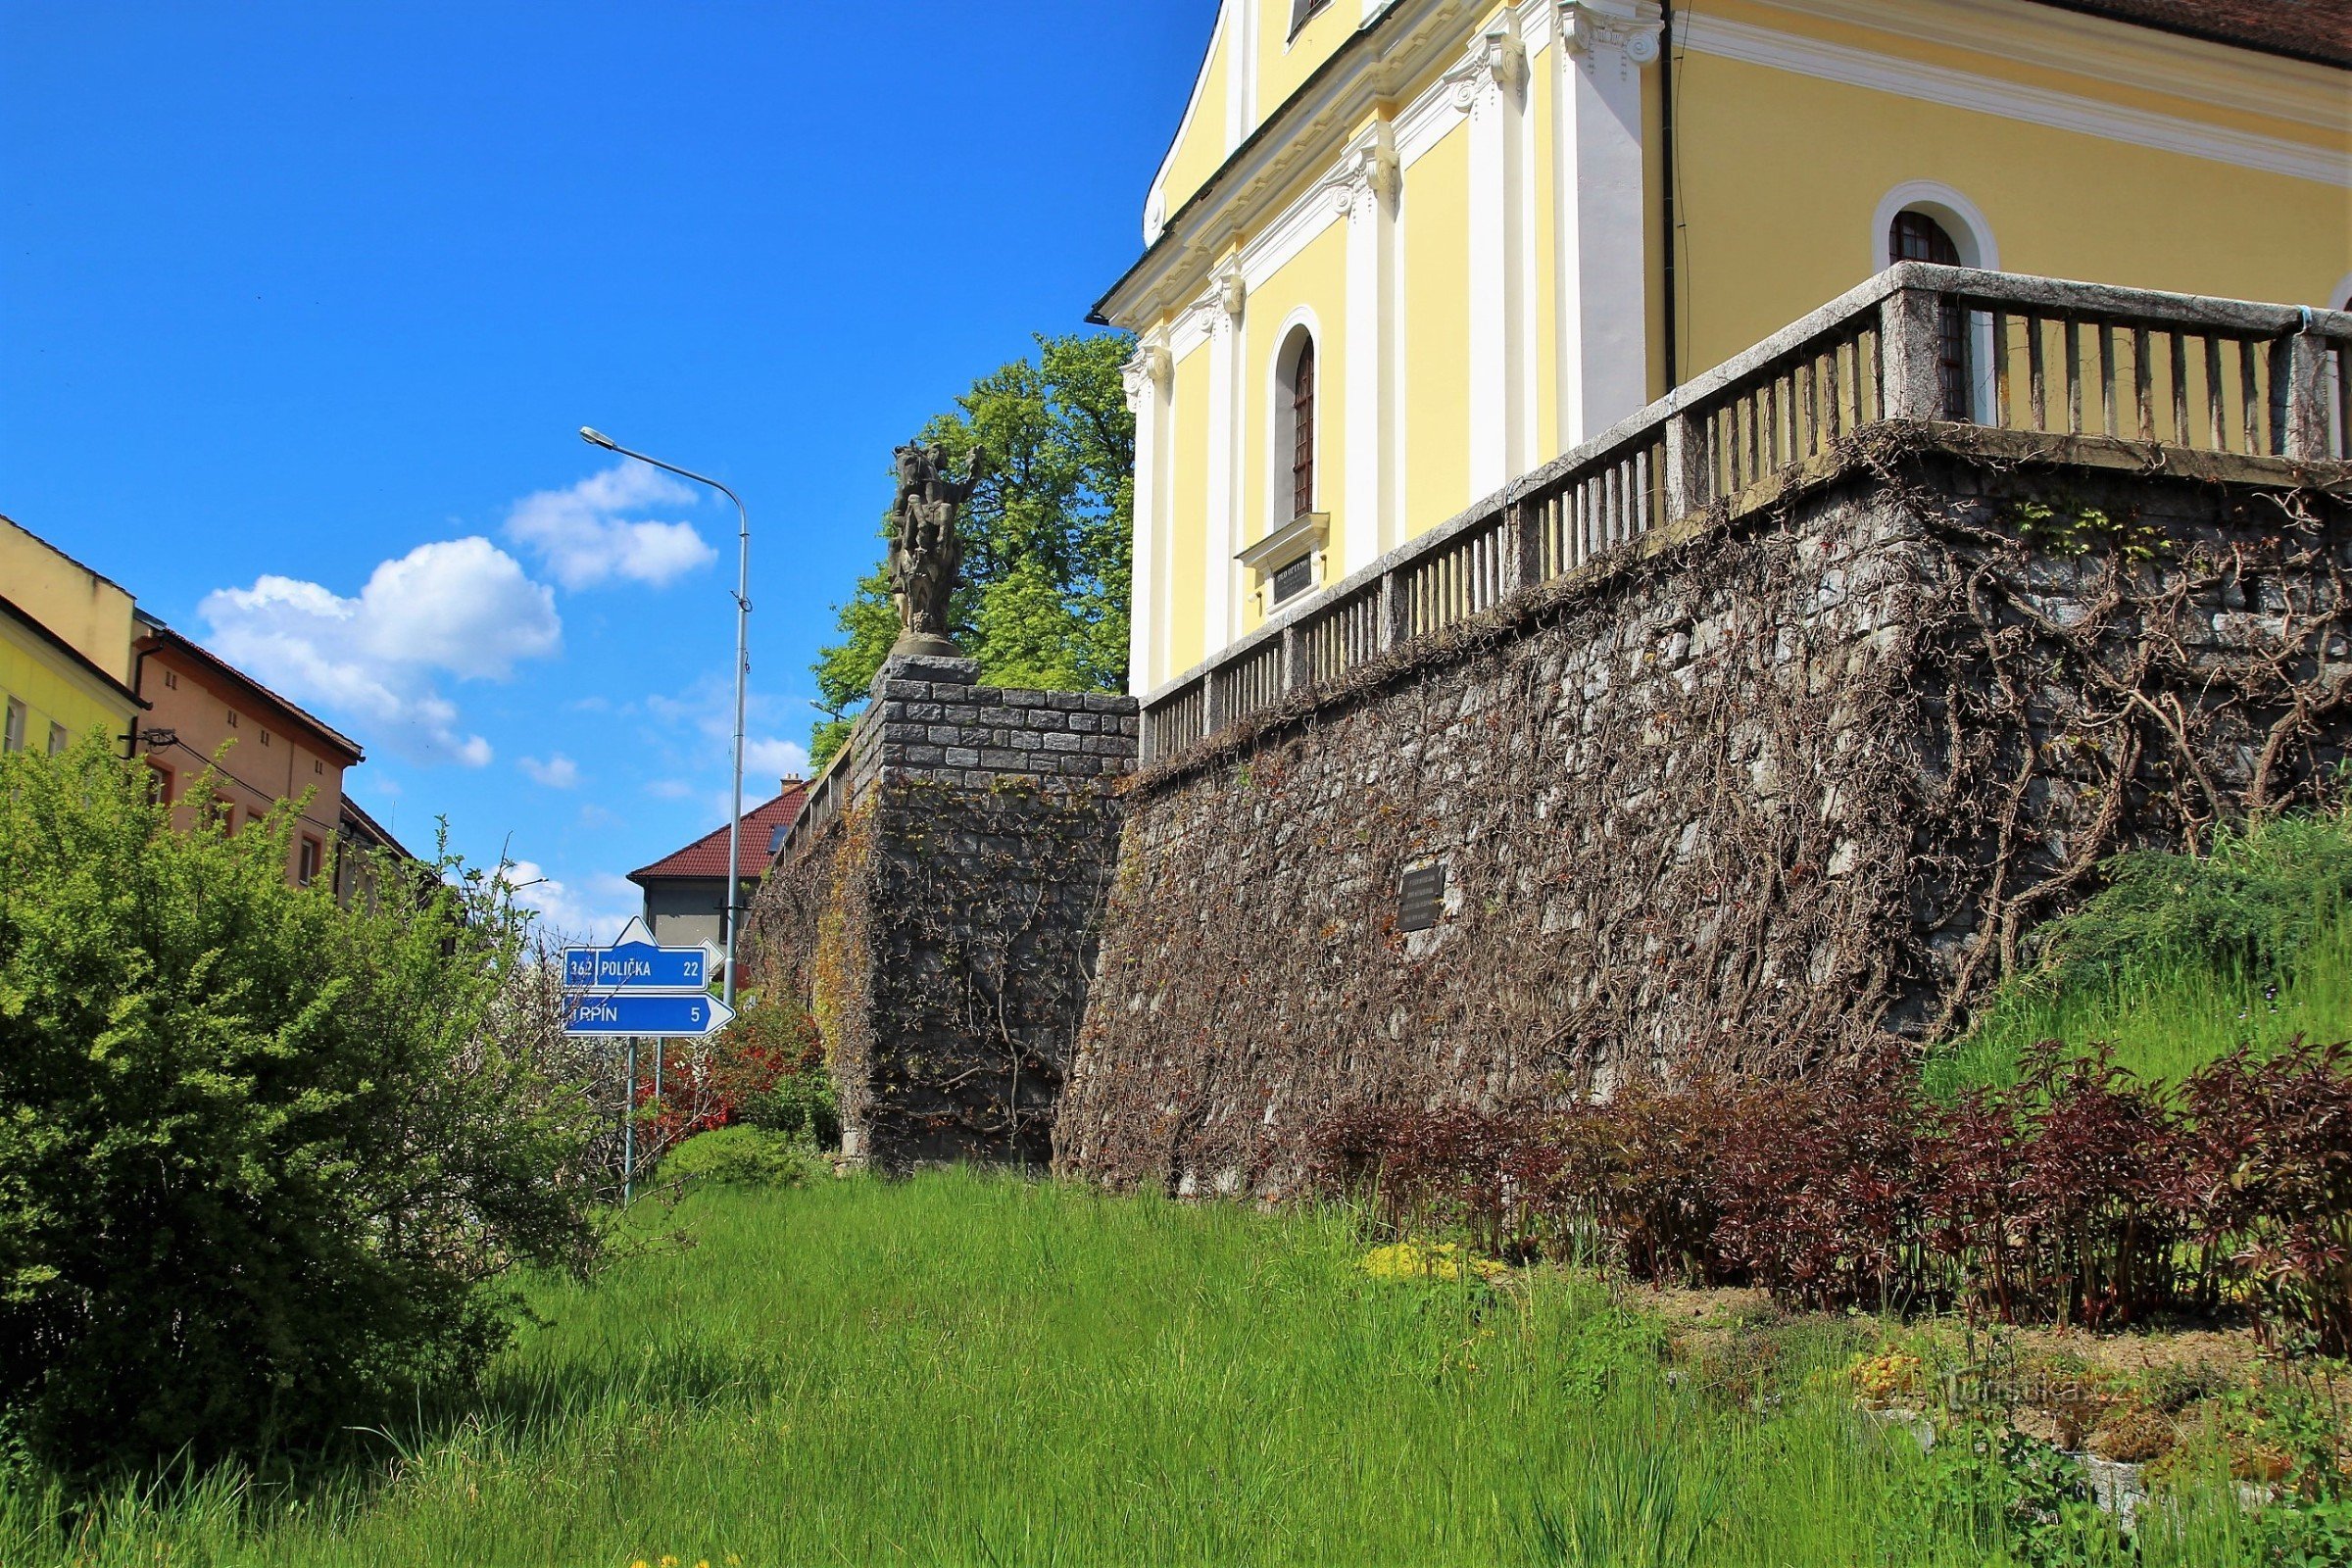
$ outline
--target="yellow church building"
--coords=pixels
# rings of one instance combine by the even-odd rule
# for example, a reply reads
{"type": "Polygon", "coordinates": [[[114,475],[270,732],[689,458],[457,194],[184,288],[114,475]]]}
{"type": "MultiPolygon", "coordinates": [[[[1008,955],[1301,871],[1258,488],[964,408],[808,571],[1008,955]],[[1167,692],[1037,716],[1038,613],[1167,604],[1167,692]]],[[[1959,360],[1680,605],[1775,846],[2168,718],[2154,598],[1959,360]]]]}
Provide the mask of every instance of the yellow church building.
{"type": "MultiPolygon", "coordinates": [[[[1290,607],[1599,433],[1899,260],[2331,309],[2352,297],[2352,0],[1223,0],[1190,104],[1144,202],[1144,255],[1099,305],[1096,318],[1138,334],[1127,386],[1138,416],[1132,687],[1156,691],[1290,607]]],[[[1965,344],[1952,351],[1954,404],[1971,399],[1965,344]]]]}

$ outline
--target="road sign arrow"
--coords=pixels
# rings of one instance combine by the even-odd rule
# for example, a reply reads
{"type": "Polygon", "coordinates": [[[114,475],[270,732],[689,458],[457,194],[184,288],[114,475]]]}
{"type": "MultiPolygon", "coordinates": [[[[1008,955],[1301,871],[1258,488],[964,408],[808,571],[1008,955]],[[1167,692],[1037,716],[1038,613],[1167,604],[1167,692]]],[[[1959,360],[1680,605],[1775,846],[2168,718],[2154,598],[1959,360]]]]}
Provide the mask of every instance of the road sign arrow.
{"type": "Polygon", "coordinates": [[[704,1037],[718,1030],[734,1017],[734,1010],[720,1001],[704,994],[651,994],[625,992],[567,995],[564,1030],[566,1036],[704,1037]]]}

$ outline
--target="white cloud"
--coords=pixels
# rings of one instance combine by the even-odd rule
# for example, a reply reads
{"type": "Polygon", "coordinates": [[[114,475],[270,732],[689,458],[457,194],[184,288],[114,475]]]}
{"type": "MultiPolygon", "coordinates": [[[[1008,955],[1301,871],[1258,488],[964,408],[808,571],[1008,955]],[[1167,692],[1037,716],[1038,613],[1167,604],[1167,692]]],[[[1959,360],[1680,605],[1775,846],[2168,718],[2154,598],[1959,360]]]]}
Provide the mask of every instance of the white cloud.
{"type": "MultiPolygon", "coordinates": [[[[745,763],[748,790],[750,779],[761,775],[769,779],[777,779],[784,775],[807,777],[809,769],[809,755],[806,747],[796,742],[773,738],[746,737],[745,763]]],[[[765,786],[761,785],[761,798],[765,798],[765,786]]]]}
{"type": "Polygon", "coordinates": [[[575,788],[579,782],[579,772],[575,761],[561,754],[555,754],[544,761],[527,756],[517,760],[517,766],[528,778],[545,787],[565,790],[575,788]]]}
{"type": "Polygon", "coordinates": [[[686,781],[675,779],[656,779],[645,786],[647,793],[660,799],[678,800],[692,797],[695,787],[686,781]]]}
{"type": "Polygon", "coordinates": [[[600,943],[612,942],[630,917],[642,913],[643,893],[625,878],[609,873],[594,873],[579,885],[549,877],[537,862],[517,859],[502,868],[501,877],[514,892],[516,903],[538,913],[541,929],[550,937],[600,943]]]}
{"type": "Polygon", "coordinates": [[[551,589],[530,580],[516,562],[483,538],[471,537],[422,545],[405,557],[380,564],[356,598],[344,598],[317,583],[267,573],[249,588],[216,590],[198,610],[212,628],[212,649],[296,700],[361,718],[373,728],[362,740],[382,742],[420,760],[452,760],[478,767],[492,760],[488,741],[462,731],[458,710],[433,685],[436,672],[463,678],[505,678],[518,661],[552,655],[562,640],[551,589]]]}
{"type": "Polygon", "coordinates": [[[661,587],[716,560],[716,553],[690,523],[626,519],[624,514],[658,506],[692,504],[696,492],[645,465],[625,460],[565,489],[537,492],[514,504],[506,526],[507,537],[534,552],[557,582],[575,591],[620,577],[661,587]]]}

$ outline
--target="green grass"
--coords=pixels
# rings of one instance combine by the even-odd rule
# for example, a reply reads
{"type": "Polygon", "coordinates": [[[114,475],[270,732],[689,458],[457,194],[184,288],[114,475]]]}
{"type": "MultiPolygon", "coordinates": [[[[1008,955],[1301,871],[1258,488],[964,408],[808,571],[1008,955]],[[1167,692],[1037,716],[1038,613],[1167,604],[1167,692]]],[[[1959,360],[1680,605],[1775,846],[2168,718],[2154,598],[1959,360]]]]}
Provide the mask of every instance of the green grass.
{"type": "Polygon", "coordinates": [[[2352,919],[2330,918],[2286,966],[2250,971],[2198,955],[2142,960],[2095,983],[2054,990],[2016,988],[1995,1004],[1983,1024],[1956,1045],[1931,1054],[1924,1073],[1930,1091],[1941,1097],[1971,1087],[2014,1084],[2026,1047],[2054,1038],[2079,1048],[2102,1041],[2114,1046],[2117,1062],[2143,1078],[2172,1082],[2243,1046],[2267,1053],[2300,1036],[2322,1044],[2352,1039],[2352,919]]]}
{"type": "Polygon", "coordinates": [[[2034,966],[2008,983],[1968,1035],[1929,1054],[1925,1083],[1936,1095],[2015,1083],[2026,1048],[2051,1038],[2078,1048],[2105,1042],[2121,1065],[2146,1079],[2170,1082],[2244,1046],[2266,1053],[2300,1035],[2323,1045],[2352,1038],[2352,796],[2338,809],[2291,814],[2217,831],[2201,856],[2140,851],[2118,856],[2101,866],[2105,884],[2082,907],[2033,933],[2034,966]]]}
{"type": "MultiPolygon", "coordinates": [[[[1083,1189],[948,1173],[895,1185],[857,1179],[794,1190],[710,1190],[672,1212],[645,1203],[631,1219],[647,1246],[587,1286],[549,1282],[534,1293],[539,1316],[472,1405],[400,1439],[358,1436],[341,1473],[291,1496],[218,1478],[116,1494],[70,1525],[60,1493],[22,1483],[0,1493],[0,1561],[16,1564],[578,1565],[874,1562],[1175,1563],[1975,1564],[2007,1560],[1997,1525],[1956,1499],[1907,1441],[1874,1437],[1811,1372],[1842,1352],[1838,1335],[1816,1335],[1760,1409],[1661,1369],[1643,1332],[1579,1275],[1539,1271],[1510,1289],[1366,1278],[1346,1217],[1113,1197],[1083,1189]]],[[[2217,1509],[2149,1540],[2147,1563],[2241,1561],[2235,1509],[2217,1509]]]]}

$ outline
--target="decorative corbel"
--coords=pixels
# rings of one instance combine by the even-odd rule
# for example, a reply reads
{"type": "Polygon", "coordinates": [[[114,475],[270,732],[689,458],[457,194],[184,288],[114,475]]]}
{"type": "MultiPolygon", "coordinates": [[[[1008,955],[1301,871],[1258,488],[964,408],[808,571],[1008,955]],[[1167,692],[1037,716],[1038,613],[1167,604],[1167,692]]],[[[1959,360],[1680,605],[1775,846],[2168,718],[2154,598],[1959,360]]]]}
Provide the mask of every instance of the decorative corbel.
{"type": "Polygon", "coordinates": [[[1172,372],[1173,358],[1165,346],[1153,341],[1142,341],[1121,368],[1125,395],[1131,411],[1140,410],[1146,398],[1158,388],[1164,387],[1172,372]]]}
{"type": "Polygon", "coordinates": [[[1329,197],[1334,211],[1345,215],[1360,197],[1368,193],[1383,201],[1394,201],[1401,189],[1401,170],[1395,146],[1392,122],[1382,120],[1343,152],[1339,165],[1322,188],[1329,197]]]}
{"type": "Polygon", "coordinates": [[[1659,59],[1662,17],[1655,0],[1636,0],[1631,4],[1608,4],[1603,0],[1560,0],[1559,28],[1569,54],[1594,67],[1614,53],[1622,70],[1645,67],[1659,59]]]}
{"type": "Polygon", "coordinates": [[[1452,102],[1457,110],[1471,111],[1490,83],[1499,91],[1516,94],[1524,87],[1529,74],[1528,55],[1519,33],[1516,10],[1506,10],[1500,21],[1474,44],[1467,58],[1443,78],[1452,86],[1452,102]]]}

